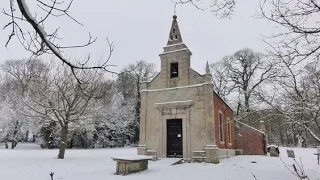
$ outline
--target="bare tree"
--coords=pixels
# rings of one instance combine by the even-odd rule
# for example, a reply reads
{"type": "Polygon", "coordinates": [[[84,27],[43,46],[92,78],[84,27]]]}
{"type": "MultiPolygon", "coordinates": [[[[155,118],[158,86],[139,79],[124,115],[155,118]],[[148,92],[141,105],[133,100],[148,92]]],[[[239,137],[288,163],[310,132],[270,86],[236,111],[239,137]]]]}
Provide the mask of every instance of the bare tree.
{"type": "Polygon", "coordinates": [[[274,34],[265,40],[271,47],[274,54],[276,56],[287,61],[291,61],[294,65],[306,59],[319,59],[320,53],[320,25],[318,20],[320,16],[320,2],[317,0],[263,0],[260,7],[261,11],[262,17],[274,23],[279,29],[279,33],[274,34]]]}
{"type": "Polygon", "coordinates": [[[244,102],[242,108],[245,112],[250,111],[250,104],[251,98],[254,94],[256,89],[263,83],[268,80],[277,76],[276,63],[268,58],[264,55],[260,53],[255,52],[247,48],[237,51],[233,55],[224,57],[220,62],[214,63],[210,65],[213,70],[213,74],[216,87],[221,93],[226,95],[232,92],[236,92],[238,95],[240,100],[244,102]],[[216,76],[218,77],[216,80],[216,76]]]}
{"type": "MultiPolygon", "coordinates": [[[[9,10],[3,9],[2,13],[10,17],[11,21],[6,24],[3,29],[11,28],[11,32],[5,45],[7,48],[13,37],[17,37],[20,43],[26,50],[31,52],[35,56],[39,56],[45,54],[52,54],[58,58],[62,63],[68,66],[75,77],[77,73],[76,70],[94,69],[98,69],[113,73],[113,71],[108,70],[108,61],[110,60],[113,49],[113,43],[110,43],[108,39],[107,40],[109,47],[109,55],[105,61],[95,67],[87,64],[90,58],[90,56],[83,62],[73,62],[69,60],[62,54],[64,50],[72,48],[80,48],[88,46],[95,42],[97,38],[93,38],[89,33],[88,41],[81,45],[69,45],[65,46],[58,43],[61,38],[59,35],[59,31],[60,27],[57,26],[53,32],[49,32],[44,28],[49,17],[57,17],[66,16],[76,23],[82,26],[84,26],[70,14],[69,11],[73,4],[73,0],[64,1],[52,0],[37,0],[38,11],[31,12],[29,8],[29,3],[24,0],[10,0],[9,10]],[[25,23],[30,25],[31,29],[20,27],[25,23]]],[[[82,81],[78,78],[77,77],[78,82],[82,81]]]]}
{"type": "Polygon", "coordinates": [[[90,111],[94,111],[95,100],[103,96],[102,95],[100,89],[102,75],[100,74],[92,72],[82,72],[76,75],[82,79],[83,83],[79,83],[73,76],[72,72],[65,68],[57,70],[53,77],[49,77],[47,82],[32,81],[29,86],[28,91],[29,97],[24,101],[26,106],[28,107],[30,111],[25,113],[26,116],[39,117],[45,119],[51,122],[55,122],[61,127],[58,159],[64,159],[65,155],[65,150],[67,146],[67,136],[69,131],[68,129],[70,124],[75,123],[84,122],[93,117],[93,112],[89,113],[90,111]]]}
{"type": "Polygon", "coordinates": [[[46,74],[50,68],[49,66],[44,64],[40,59],[35,59],[29,58],[31,59],[13,60],[8,60],[1,66],[2,70],[6,73],[6,77],[10,82],[11,83],[17,82],[19,86],[18,86],[21,90],[22,96],[26,90],[27,90],[29,82],[34,79],[40,79],[44,77],[44,74],[46,74]]]}
{"type": "Polygon", "coordinates": [[[226,100],[227,97],[235,87],[230,84],[232,83],[228,76],[229,72],[227,68],[224,67],[223,62],[224,61],[218,61],[220,62],[210,64],[210,67],[212,75],[214,78],[213,82],[215,91],[219,96],[225,100],[226,100]]]}
{"type": "Polygon", "coordinates": [[[273,108],[278,114],[284,122],[281,124],[289,126],[292,128],[290,134],[294,135],[300,145],[301,146],[308,133],[311,137],[319,143],[320,141],[320,104],[320,74],[319,63],[318,61],[310,63],[302,69],[298,68],[295,64],[282,60],[285,65],[283,70],[286,75],[285,77],[277,78],[274,82],[273,94],[270,90],[261,92],[260,98],[273,108]]]}

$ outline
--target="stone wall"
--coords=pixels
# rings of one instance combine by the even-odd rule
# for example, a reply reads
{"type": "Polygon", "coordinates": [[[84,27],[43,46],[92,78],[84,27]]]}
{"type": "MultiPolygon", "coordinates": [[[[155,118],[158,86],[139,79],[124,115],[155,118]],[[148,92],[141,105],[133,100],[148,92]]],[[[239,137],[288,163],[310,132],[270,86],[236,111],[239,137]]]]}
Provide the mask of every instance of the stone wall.
{"type": "Polygon", "coordinates": [[[222,159],[232,157],[236,155],[236,151],[233,149],[219,149],[219,159],[222,159]]]}

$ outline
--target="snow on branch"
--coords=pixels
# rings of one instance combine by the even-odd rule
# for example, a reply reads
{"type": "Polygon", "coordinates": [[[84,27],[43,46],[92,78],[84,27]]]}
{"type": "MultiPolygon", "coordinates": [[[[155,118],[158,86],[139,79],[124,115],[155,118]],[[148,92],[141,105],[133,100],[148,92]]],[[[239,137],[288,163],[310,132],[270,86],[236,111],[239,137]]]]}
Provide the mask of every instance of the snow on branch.
{"type": "Polygon", "coordinates": [[[319,37],[320,33],[320,28],[317,19],[319,19],[320,7],[319,1],[315,0],[310,0],[306,1],[300,0],[294,0],[290,1],[284,0],[263,0],[260,4],[261,17],[269,21],[283,30],[279,31],[281,32],[271,34],[270,36],[265,38],[265,40],[269,45],[273,54],[279,58],[283,58],[289,61],[293,61],[296,63],[300,63],[302,61],[312,59],[319,59],[320,53],[319,37]]]}
{"type": "Polygon", "coordinates": [[[52,54],[58,58],[62,63],[67,65],[71,70],[73,74],[80,83],[81,81],[76,75],[76,70],[87,70],[91,69],[102,70],[111,73],[116,73],[107,68],[113,65],[108,65],[108,61],[110,60],[114,47],[113,43],[106,39],[109,47],[109,54],[107,58],[104,62],[99,65],[95,66],[91,66],[87,65],[88,61],[90,60],[90,56],[83,62],[74,63],[65,58],[62,53],[63,49],[74,48],[80,48],[88,46],[96,42],[97,38],[93,38],[89,32],[88,42],[81,45],[61,46],[54,41],[61,39],[58,35],[59,27],[50,34],[45,30],[44,25],[47,19],[51,16],[55,17],[66,16],[71,19],[78,24],[84,26],[69,14],[69,10],[72,5],[73,0],[68,1],[64,1],[52,0],[48,3],[43,0],[37,0],[37,5],[39,9],[46,13],[46,14],[37,21],[37,16],[33,14],[30,10],[26,0],[10,0],[10,12],[3,10],[2,13],[10,17],[11,21],[5,25],[3,29],[12,28],[11,32],[5,45],[7,48],[12,38],[12,37],[16,36],[20,43],[25,49],[33,54],[33,55],[38,56],[45,54],[52,54]],[[25,29],[20,27],[20,22],[26,22],[32,26],[33,31],[29,31],[25,29]],[[17,4],[19,8],[19,11],[16,11],[15,4],[17,4]],[[66,4],[66,7],[60,7],[66,4]],[[17,14],[19,12],[22,14],[17,14]]]}

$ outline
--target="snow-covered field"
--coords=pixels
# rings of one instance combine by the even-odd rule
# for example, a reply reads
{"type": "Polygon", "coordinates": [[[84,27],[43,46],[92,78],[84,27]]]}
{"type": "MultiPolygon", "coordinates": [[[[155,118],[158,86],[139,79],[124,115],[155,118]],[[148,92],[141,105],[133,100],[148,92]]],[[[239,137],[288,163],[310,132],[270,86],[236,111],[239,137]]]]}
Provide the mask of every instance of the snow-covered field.
{"type": "MultiPolygon", "coordinates": [[[[287,170],[280,158],[274,158],[266,156],[238,156],[222,160],[221,163],[216,165],[212,164],[199,163],[185,164],[169,166],[178,159],[164,159],[149,163],[149,169],[142,172],[126,176],[120,176],[114,175],[116,164],[111,158],[113,156],[128,156],[136,154],[136,148],[130,148],[102,149],[78,150],[66,150],[66,159],[62,160],[55,159],[59,150],[45,150],[36,145],[30,144],[19,144],[15,150],[8,149],[4,149],[1,143],[0,152],[0,180],[50,180],[49,172],[55,172],[54,180],[103,180],[112,179],[148,180],[152,179],[155,180],[206,179],[229,180],[254,180],[253,173],[258,180],[292,180],[297,179],[291,172],[287,170]],[[251,163],[253,161],[258,163],[251,163]]],[[[315,153],[316,149],[310,148],[306,149],[298,148],[294,148],[298,160],[301,156],[305,170],[311,180],[316,180],[320,179],[320,168],[317,164],[315,153]]],[[[281,156],[282,160],[291,165],[293,160],[286,157],[286,153],[285,148],[281,148],[281,156]]]]}

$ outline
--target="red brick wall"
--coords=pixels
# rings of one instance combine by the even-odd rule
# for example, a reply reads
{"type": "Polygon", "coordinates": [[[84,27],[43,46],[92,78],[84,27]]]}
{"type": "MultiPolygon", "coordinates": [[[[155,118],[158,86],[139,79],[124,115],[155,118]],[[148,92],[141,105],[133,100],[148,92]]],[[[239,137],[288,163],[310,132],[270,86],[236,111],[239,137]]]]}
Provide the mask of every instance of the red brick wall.
{"type": "Polygon", "coordinates": [[[237,146],[238,149],[242,149],[242,153],[245,155],[264,155],[265,153],[265,148],[264,135],[261,133],[255,130],[250,128],[243,125],[241,125],[239,132],[239,134],[242,136],[238,136],[238,141],[237,146]]]}
{"type": "Polygon", "coordinates": [[[233,112],[231,108],[214,92],[213,100],[214,104],[214,110],[215,128],[215,132],[216,142],[217,146],[221,149],[235,149],[236,146],[235,141],[235,125],[233,117],[233,112]],[[223,113],[222,114],[223,127],[224,141],[222,142],[220,141],[220,137],[219,118],[219,112],[223,113]],[[231,119],[230,123],[231,143],[228,143],[227,118],[231,119]]]}

